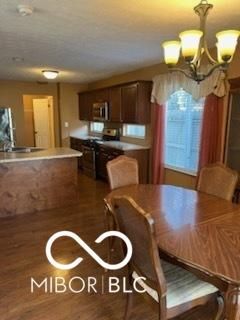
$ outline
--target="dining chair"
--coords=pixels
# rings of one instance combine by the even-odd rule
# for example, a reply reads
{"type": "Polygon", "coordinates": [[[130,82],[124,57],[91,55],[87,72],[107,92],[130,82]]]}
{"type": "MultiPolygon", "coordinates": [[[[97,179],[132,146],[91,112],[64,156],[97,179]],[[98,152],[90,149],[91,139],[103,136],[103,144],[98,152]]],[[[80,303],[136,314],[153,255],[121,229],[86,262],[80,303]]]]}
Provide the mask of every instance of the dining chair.
{"type": "MultiPolygon", "coordinates": [[[[139,184],[139,170],[138,163],[136,159],[122,155],[108,162],[107,163],[107,171],[109,184],[111,190],[130,185],[134,185],[139,184]]],[[[105,207],[106,229],[109,230],[115,230],[117,229],[115,217],[110,206],[105,202],[105,207]]],[[[115,241],[115,237],[113,238],[109,238],[108,243],[108,260],[110,263],[111,257],[111,253],[113,249],[115,241]]]]}
{"type": "Polygon", "coordinates": [[[238,180],[238,173],[232,170],[223,164],[221,163],[217,163],[209,165],[203,167],[200,171],[200,173],[197,185],[197,190],[203,192],[222,198],[229,201],[232,201],[238,180]]]}
{"type": "MultiPolygon", "coordinates": [[[[201,280],[193,274],[178,266],[169,263],[160,259],[156,237],[154,223],[151,215],[138,206],[133,199],[127,196],[113,198],[114,209],[119,229],[123,233],[128,237],[132,244],[133,250],[133,254],[128,266],[128,278],[130,288],[133,288],[134,281],[137,281],[136,287],[146,290],[142,294],[157,310],[159,319],[162,320],[170,319],[184,313],[189,310],[197,306],[206,304],[210,299],[218,299],[218,310],[215,319],[222,319],[224,308],[223,300],[217,288],[216,287],[201,280]],[[144,281],[138,278],[145,277],[144,281]]],[[[132,306],[133,293],[128,293],[126,308],[124,318],[126,320],[130,319],[132,306]]]]}
{"type": "Polygon", "coordinates": [[[130,185],[139,184],[139,171],[138,164],[137,160],[123,155],[120,156],[108,162],[107,163],[107,168],[108,178],[111,190],[113,190],[117,188],[130,185]]]}

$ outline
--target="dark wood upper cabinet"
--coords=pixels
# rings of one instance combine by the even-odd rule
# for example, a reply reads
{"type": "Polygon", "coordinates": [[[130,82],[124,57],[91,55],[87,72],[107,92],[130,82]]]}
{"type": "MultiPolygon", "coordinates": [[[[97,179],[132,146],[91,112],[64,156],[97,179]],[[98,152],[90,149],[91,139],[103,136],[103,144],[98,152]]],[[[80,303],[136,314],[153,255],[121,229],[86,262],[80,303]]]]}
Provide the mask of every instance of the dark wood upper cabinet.
{"type": "Polygon", "coordinates": [[[88,120],[89,116],[89,111],[87,107],[86,98],[87,94],[85,93],[79,93],[79,119],[82,120],[88,120]]]}
{"type": "Polygon", "coordinates": [[[150,123],[151,119],[151,103],[150,103],[152,83],[151,81],[138,81],[129,83],[102,89],[87,92],[79,94],[79,114],[80,120],[92,121],[93,118],[92,113],[93,108],[93,104],[97,102],[109,102],[109,107],[110,121],[114,122],[118,122],[138,124],[146,124],[150,123]]]}
{"type": "Polygon", "coordinates": [[[110,117],[110,121],[115,122],[120,122],[122,121],[121,116],[121,87],[113,87],[109,89],[109,103],[110,117]]]}
{"type": "Polygon", "coordinates": [[[88,92],[83,93],[79,93],[79,119],[82,120],[87,121],[91,121],[93,117],[92,116],[92,112],[93,106],[92,108],[93,102],[93,97],[90,92],[88,92]]]}
{"type": "Polygon", "coordinates": [[[138,84],[133,84],[126,86],[122,87],[121,92],[121,97],[122,121],[125,123],[136,123],[137,121],[137,102],[138,88],[138,84]]]}
{"type": "Polygon", "coordinates": [[[151,105],[150,101],[151,93],[152,83],[148,81],[142,81],[124,86],[122,86],[121,91],[121,102],[122,118],[122,122],[127,123],[145,124],[150,123],[151,119],[151,105]]]}
{"type": "Polygon", "coordinates": [[[107,88],[105,89],[100,89],[92,92],[91,94],[94,95],[94,102],[108,102],[109,100],[109,89],[107,88]]]}

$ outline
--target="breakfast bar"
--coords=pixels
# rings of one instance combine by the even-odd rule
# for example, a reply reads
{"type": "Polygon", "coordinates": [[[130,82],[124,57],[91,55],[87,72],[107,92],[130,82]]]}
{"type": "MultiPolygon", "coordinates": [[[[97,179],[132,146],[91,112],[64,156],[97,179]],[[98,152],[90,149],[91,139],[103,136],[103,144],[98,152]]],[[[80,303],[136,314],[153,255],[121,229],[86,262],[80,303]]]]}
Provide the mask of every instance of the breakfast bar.
{"type": "Polygon", "coordinates": [[[78,200],[77,179],[77,158],[82,156],[81,152],[76,151],[69,148],[54,148],[37,151],[31,149],[24,152],[0,152],[0,217],[12,216],[27,213],[35,213],[39,211],[70,205],[78,200]]]}

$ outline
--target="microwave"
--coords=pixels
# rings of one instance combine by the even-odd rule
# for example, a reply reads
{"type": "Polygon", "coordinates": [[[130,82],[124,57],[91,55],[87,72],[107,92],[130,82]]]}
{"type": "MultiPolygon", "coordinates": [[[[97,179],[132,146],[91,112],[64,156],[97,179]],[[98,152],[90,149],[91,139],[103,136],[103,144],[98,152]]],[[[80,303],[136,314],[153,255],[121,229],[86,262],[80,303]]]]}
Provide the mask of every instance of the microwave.
{"type": "Polygon", "coordinates": [[[104,121],[110,120],[109,119],[109,107],[107,102],[98,102],[93,104],[93,120],[104,121]]]}

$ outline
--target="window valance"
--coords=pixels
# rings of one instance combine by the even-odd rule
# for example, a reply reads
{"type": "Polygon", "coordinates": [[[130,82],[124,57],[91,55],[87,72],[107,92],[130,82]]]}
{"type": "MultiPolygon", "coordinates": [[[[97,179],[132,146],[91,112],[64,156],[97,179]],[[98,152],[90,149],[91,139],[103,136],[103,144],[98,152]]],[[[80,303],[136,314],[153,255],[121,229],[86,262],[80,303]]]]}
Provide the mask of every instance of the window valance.
{"type": "MultiPolygon", "coordinates": [[[[192,95],[196,100],[209,95],[212,93],[219,97],[223,97],[226,93],[226,85],[225,80],[226,76],[224,72],[220,70],[215,70],[212,75],[204,80],[199,84],[193,80],[188,78],[183,74],[179,72],[176,72],[158,75],[153,78],[153,88],[152,92],[151,101],[160,105],[165,103],[168,99],[172,93],[181,89],[181,88],[192,95]]],[[[204,74],[209,68],[209,66],[205,66],[204,74]]]]}

